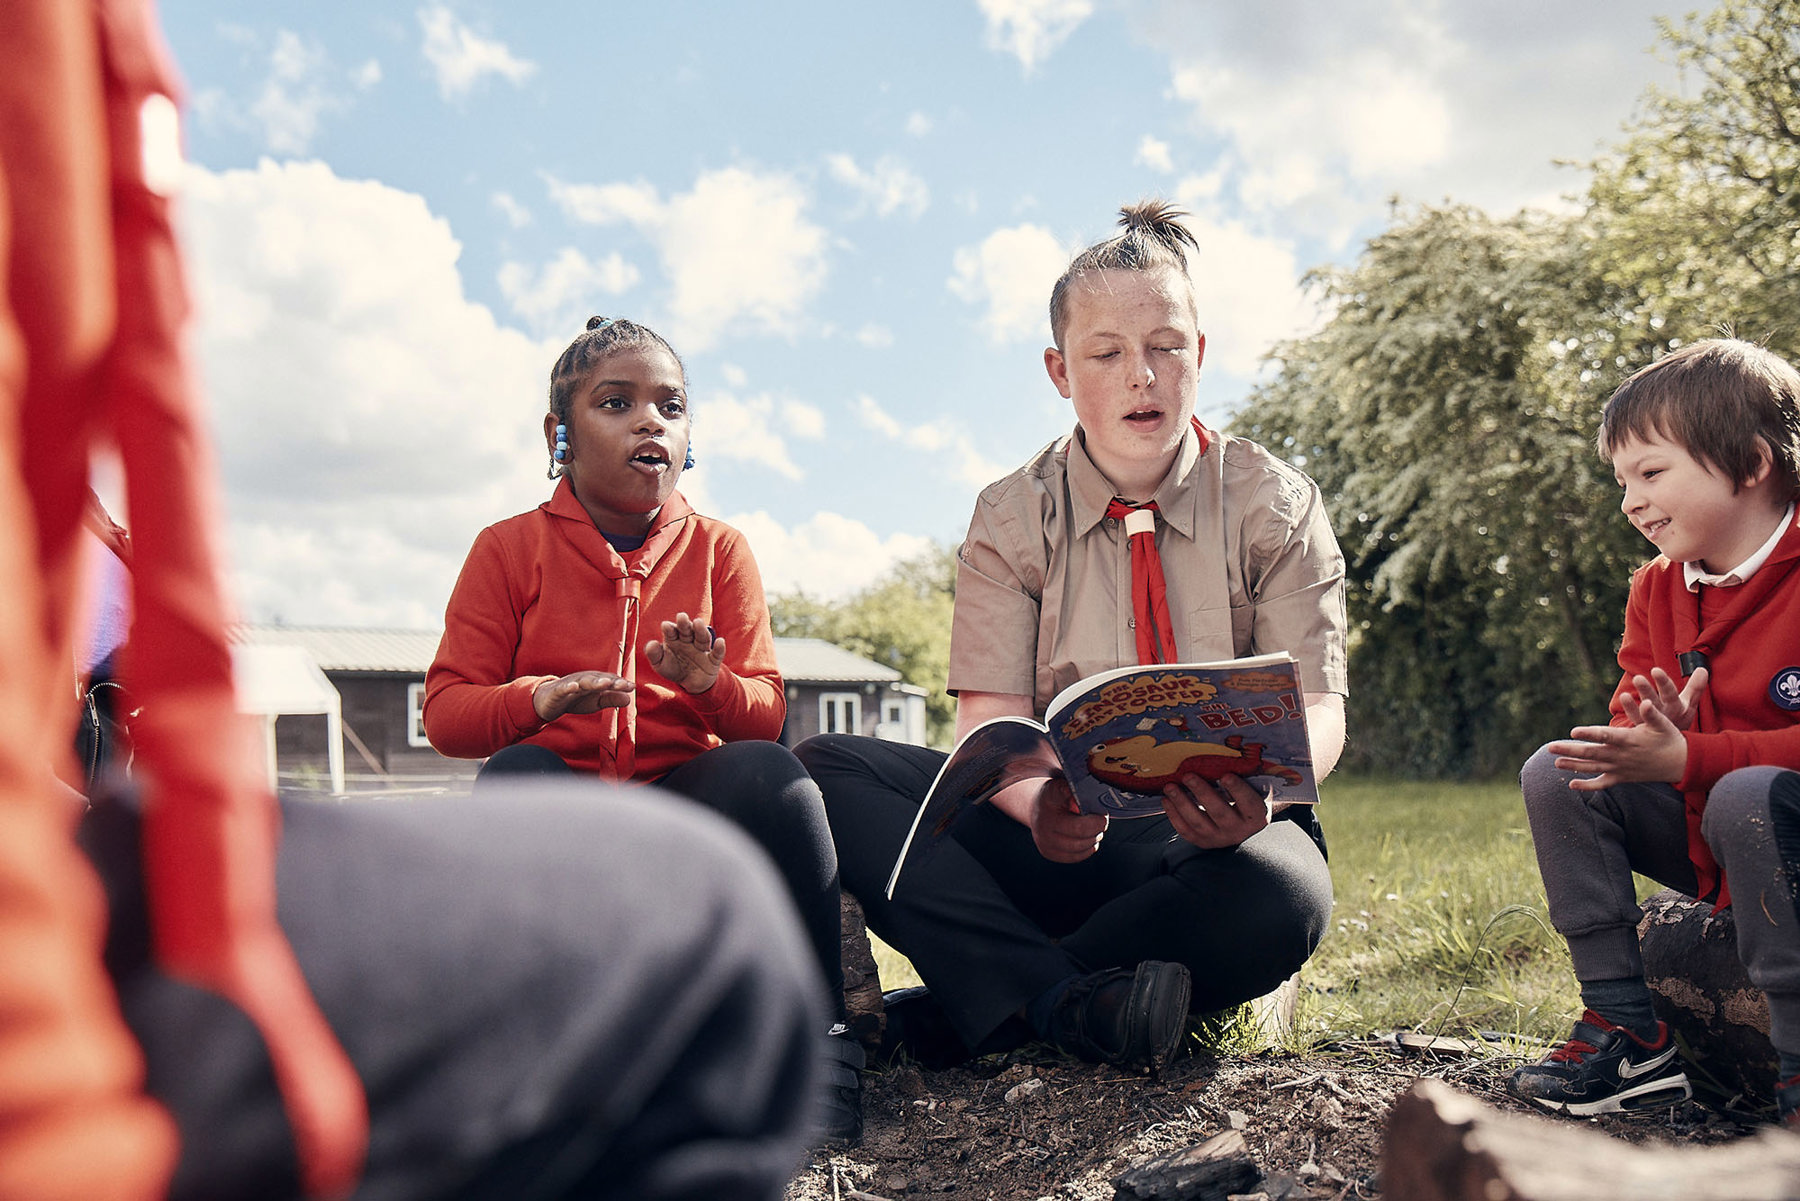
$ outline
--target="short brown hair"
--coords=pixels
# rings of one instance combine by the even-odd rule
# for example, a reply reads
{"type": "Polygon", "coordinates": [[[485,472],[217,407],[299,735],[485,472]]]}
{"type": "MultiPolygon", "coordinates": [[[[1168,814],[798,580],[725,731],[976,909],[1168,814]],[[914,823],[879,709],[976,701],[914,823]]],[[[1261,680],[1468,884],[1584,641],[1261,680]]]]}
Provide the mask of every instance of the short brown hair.
{"type": "Polygon", "coordinates": [[[1121,208],[1119,223],[1124,232],[1087,248],[1077,255],[1054,285],[1048,307],[1054,344],[1061,351],[1068,320],[1068,293],[1072,284],[1088,272],[1104,270],[1148,271],[1167,268],[1186,277],[1188,266],[1185,248],[1199,249],[1194,236],[1180,221],[1187,213],[1160,199],[1147,199],[1121,208]]]}
{"type": "Polygon", "coordinates": [[[1778,355],[1757,344],[1731,338],[1701,340],[1671,352],[1633,374],[1612,394],[1602,413],[1596,448],[1607,462],[1621,441],[1658,436],[1681,445],[1695,458],[1724,473],[1740,486],[1753,476],[1760,458],[1759,443],[1767,447],[1786,499],[1800,498],[1800,372],[1778,355]]]}

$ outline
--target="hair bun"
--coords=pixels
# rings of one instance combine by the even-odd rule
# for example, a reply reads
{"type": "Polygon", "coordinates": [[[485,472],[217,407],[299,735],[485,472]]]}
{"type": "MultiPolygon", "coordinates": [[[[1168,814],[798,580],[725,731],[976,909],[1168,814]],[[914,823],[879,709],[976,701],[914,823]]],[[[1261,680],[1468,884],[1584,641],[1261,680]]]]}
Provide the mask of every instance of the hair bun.
{"type": "Polygon", "coordinates": [[[610,319],[596,315],[589,318],[585,326],[586,330],[592,331],[605,325],[610,324],[610,319]]]}
{"type": "Polygon", "coordinates": [[[1183,246],[1198,250],[1197,240],[1180,220],[1190,215],[1169,201],[1152,197],[1120,208],[1118,224],[1127,231],[1126,236],[1137,232],[1157,239],[1185,260],[1183,246]]]}

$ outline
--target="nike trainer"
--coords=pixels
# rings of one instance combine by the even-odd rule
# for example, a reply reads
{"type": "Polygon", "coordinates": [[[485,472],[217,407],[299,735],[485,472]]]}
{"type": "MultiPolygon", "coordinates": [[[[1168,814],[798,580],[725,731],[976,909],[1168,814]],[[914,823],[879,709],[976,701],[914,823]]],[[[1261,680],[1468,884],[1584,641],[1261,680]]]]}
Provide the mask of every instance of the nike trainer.
{"type": "Polygon", "coordinates": [[[1507,1079],[1508,1092],[1519,1099],[1551,1111],[1583,1116],[1673,1105],[1691,1097],[1692,1090],[1679,1059],[1673,1037],[1666,1023],[1658,1022],[1657,1041],[1648,1044],[1628,1030],[1614,1025],[1590,1009],[1585,1011],[1569,1039],[1536,1063],[1517,1068],[1507,1079]]]}

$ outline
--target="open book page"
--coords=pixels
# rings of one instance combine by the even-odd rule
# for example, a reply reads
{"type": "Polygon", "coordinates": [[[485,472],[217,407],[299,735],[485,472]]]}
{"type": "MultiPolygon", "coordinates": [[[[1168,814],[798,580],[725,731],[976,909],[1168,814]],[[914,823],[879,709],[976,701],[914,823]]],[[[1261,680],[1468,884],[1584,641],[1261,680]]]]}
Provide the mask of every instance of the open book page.
{"type": "Polygon", "coordinates": [[[1133,666],[1095,674],[1068,688],[1051,703],[1044,725],[1022,717],[999,717],[973,729],[945,762],[917,815],[886,885],[889,898],[910,855],[926,854],[967,811],[1017,779],[1064,774],[1082,810],[1121,819],[1162,814],[1162,787],[1191,773],[1213,782],[1232,774],[1271,794],[1275,803],[1316,803],[1318,799],[1297,664],[1284,653],[1215,663],[1133,666]]]}
{"type": "Polygon", "coordinates": [[[1214,781],[1231,773],[1272,794],[1276,802],[1314,803],[1318,800],[1297,666],[1288,655],[1268,655],[1218,663],[1128,667],[1091,676],[1062,692],[1052,703],[1045,722],[1077,800],[1085,811],[1118,818],[1162,813],[1162,787],[1190,773],[1214,781]]]}
{"type": "Polygon", "coordinates": [[[982,724],[970,732],[946,760],[918,812],[885,887],[890,900],[901,871],[916,840],[921,852],[941,839],[967,810],[991,798],[996,791],[1020,779],[1058,774],[1061,770],[1044,728],[1035,721],[1018,717],[998,717],[982,724]]]}

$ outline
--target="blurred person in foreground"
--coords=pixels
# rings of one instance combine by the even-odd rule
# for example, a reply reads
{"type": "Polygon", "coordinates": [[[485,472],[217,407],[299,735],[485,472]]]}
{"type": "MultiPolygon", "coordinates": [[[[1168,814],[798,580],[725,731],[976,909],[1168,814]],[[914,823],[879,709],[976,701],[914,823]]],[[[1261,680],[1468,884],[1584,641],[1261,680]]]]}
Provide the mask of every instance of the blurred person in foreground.
{"type": "Polygon", "coordinates": [[[213,475],[182,348],[188,301],[171,228],[171,193],[181,174],[173,80],[146,0],[10,0],[0,11],[0,260],[7,286],[0,337],[0,566],[10,593],[0,612],[0,1071],[0,1197],[776,1198],[797,1159],[805,1125],[818,1006],[810,959],[777,880],[747,839],[711,817],[619,795],[606,805],[523,784],[500,801],[277,806],[262,785],[253,731],[234,713],[215,540],[213,475]],[[52,772],[76,778],[67,734],[76,715],[67,673],[80,634],[82,527],[91,452],[117,450],[133,532],[132,631],[118,668],[136,700],[136,796],[102,788],[85,819],[52,772]]]}

